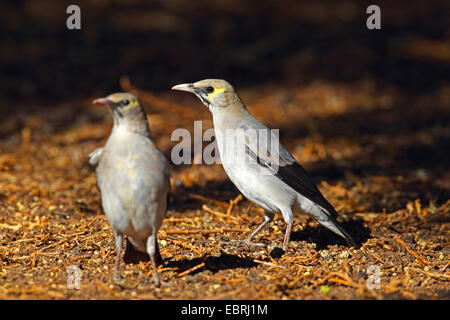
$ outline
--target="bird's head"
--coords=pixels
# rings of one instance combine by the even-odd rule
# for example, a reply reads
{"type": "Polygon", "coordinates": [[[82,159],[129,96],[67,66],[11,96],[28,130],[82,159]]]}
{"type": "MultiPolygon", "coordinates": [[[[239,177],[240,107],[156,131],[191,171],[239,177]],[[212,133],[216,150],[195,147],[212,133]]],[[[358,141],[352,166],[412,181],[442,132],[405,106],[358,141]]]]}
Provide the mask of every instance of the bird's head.
{"type": "Polygon", "coordinates": [[[143,108],[138,98],[134,94],[128,93],[114,93],[106,97],[94,100],[93,103],[97,105],[103,105],[109,107],[112,111],[115,125],[120,126],[124,125],[133,131],[138,132],[144,135],[149,135],[149,131],[147,119],[143,108]]]}
{"type": "Polygon", "coordinates": [[[114,93],[106,97],[97,99],[93,101],[94,104],[108,106],[114,113],[116,115],[120,118],[124,118],[136,115],[141,113],[142,109],[139,101],[137,97],[130,93],[114,93]]]}
{"type": "Polygon", "coordinates": [[[206,79],[193,83],[189,83],[177,85],[171,88],[173,90],[184,91],[189,92],[195,94],[212,112],[216,109],[226,108],[233,105],[237,103],[241,103],[239,98],[235,92],[234,89],[227,81],[219,79],[206,79]]]}

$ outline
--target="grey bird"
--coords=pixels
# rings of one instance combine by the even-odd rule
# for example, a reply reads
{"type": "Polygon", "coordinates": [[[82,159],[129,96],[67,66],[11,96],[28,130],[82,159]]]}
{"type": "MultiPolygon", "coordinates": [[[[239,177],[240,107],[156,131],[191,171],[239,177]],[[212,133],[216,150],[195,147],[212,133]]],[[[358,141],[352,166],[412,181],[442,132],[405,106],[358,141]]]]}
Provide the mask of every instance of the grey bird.
{"type": "Polygon", "coordinates": [[[176,85],[173,90],[185,91],[195,94],[209,109],[212,114],[217,145],[223,167],[230,179],[245,197],[264,209],[265,213],[265,221],[256,228],[244,242],[248,244],[253,244],[251,240],[256,235],[273,219],[275,213],[280,211],[287,225],[282,249],[286,252],[293,223],[293,212],[299,210],[312,216],[322,225],[346,239],[350,245],[358,245],[336,220],[338,214],[331,204],[326,200],[305,170],[278,140],[277,136],[266,126],[251,115],[231,85],[224,80],[214,79],[206,79],[199,82],[176,85]],[[240,134],[234,135],[229,132],[244,132],[243,138],[235,138],[240,134]]]}
{"type": "Polygon", "coordinates": [[[167,196],[169,189],[169,166],[165,157],[153,142],[145,113],[137,97],[130,93],[115,93],[103,98],[97,99],[92,103],[107,106],[112,110],[114,124],[111,133],[104,147],[95,150],[89,156],[89,163],[96,167],[97,184],[100,190],[103,209],[113,230],[117,252],[114,280],[119,281],[121,277],[119,272],[120,258],[123,247],[124,234],[137,251],[148,252],[153,266],[154,280],[158,287],[161,282],[156,268],[160,258],[157,237],[157,233],[160,228],[166,212],[167,196]]]}

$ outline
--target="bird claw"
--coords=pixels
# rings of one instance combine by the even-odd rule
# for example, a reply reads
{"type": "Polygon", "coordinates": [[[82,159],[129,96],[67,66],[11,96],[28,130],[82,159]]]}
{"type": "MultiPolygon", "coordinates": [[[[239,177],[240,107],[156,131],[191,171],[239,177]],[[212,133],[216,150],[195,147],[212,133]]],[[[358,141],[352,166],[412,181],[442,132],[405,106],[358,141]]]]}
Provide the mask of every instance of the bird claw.
{"type": "Polygon", "coordinates": [[[159,280],[159,285],[156,286],[158,287],[162,286],[167,287],[173,287],[173,284],[166,281],[159,280]]]}
{"type": "Polygon", "coordinates": [[[250,246],[266,247],[264,246],[267,246],[263,243],[258,243],[254,242],[249,239],[245,239],[243,242],[243,244],[250,246]]]}
{"type": "Polygon", "coordinates": [[[123,285],[125,281],[125,280],[119,273],[115,273],[113,277],[113,282],[119,285],[123,285]]]}
{"type": "Polygon", "coordinates": [[[157,288],[162,287],[160,286],[169,287],[173,287],[173,284],[170,283],[165,281],[160,280],[160,278],[159,277],[155,277],[149,282],[153,282],[157,288]]]}
{"type": "Polygon", "coordinates": [[[258,243],[251,241],[248,237],[247,239],[240,241],[231,241],[228,243],[232,243],[236,245],[242,246],[259,247],[263,247],[267,246],[263,243],[258,243]]]}

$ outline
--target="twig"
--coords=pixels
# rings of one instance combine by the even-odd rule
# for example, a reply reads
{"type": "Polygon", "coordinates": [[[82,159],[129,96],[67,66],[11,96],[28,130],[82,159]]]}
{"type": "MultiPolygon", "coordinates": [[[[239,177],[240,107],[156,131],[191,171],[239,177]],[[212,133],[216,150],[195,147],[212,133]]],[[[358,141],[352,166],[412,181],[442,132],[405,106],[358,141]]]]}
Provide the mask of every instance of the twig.
{"type": "MultiPolygon", "coordinates": [[[[288,263],[299,263],[311,260],[311,257],[299,256],[295,257],[291,257],[284,255],[281,258],[282,261],[288,263]]],[[[312,257],[315,257],[318,253],[317,251],[312,257]]]]}
{"type": "Polygon", "coordinates": [[[183,272],[178,274],[177,277],[181,277],[191,273],[194,272],[194,271],[204,267],[206,265],[205,262],[203,262],[183,272]]]}
{"type": "Polygon", "coordinates": [[[232,210],[234,206],[240,202],[243,198],[241,194],[239,194],[236,198],[232,199],[229,201],[230,203],[226,213],[227,215],[231,215],[232,210]]]}
{"type": "MultiPolygon", "coordinates": [[[[174,271],[179,269],[176,267],[166,267],[164,268],[161,264],[157,269],[158,273],[161,273],[167,271],[174,271]]],[[[150,268],[149,272],[146,275],[147,279],[148,278],[151,276],[153,272],[153,268],[150,268]]],[[[142,271],[145,271],[145,267],[146,268],[149,266],[151,262],[149,262],[143,267],[142,271]]]]}
{"type": "Polygon", "coordinates": [[[190,219],[182,218],[166,218],[162,220],[164,221],[162,222],[188,222],[192,221],[190,219]]]}
{"type": "Polygon", "coordinates": [[[224,281],[230,283],[235,282],[240,282],[238,281],[248,282],[248,280],[240,278],[235,278],[231,279],[227,279],[224,281]]]}
{"type": "Polygon", "coordinates": [[[416,253],[410,249],[409,248],[404,241],[399,238],[396,236],[395,235],[395,240],[406,249],[406,251],[416,258],[417,260],[426,265],[429,265],[429,262],[421,257],[416,253]]]}
{"type": "Polygon", "coordinates": [[[248,214],[250,210],[254,203],[252,202],[251,201],[247,208],[245,213],[248,214]]]}
{"type": "Polygon", "coordinates": [[[206,279],[222,282],[227,282],[229,283],[242,281],[244,282],[248,282],[248,280],[247,279],[239,278],[225,279],[222,277],[216,277],[202,274],[201,276],[206,279]]]}
{"type": "Polygon", "coordinates": [[[176,267],[160,267],[162,268],[158,268],[158,272],[161,273],[167,271],[174,271],[179,269],[176,267]]]}
{"type": "Polygon", "coordinates": [[[120,295],[113,290],[109,288],[106,284],[101,281],[97,279],[96,278],[95,282],[98,286],[96,287],[99,287],[111,295],[116,297],[120,297],[120,295]]]}
{"type": "Polygon", "coordinates": [[[227,207],[228,207],[229,204],[225,202],[216,200],[215,199],[211,199],[197,194],[189,194],[190,197],[195,199],[211,203],[213,203],[220,206],[227,207]]]}
{"type": "Polygon", "coordinates": [[[221,277],[215,277],[207,275],[202,274],[201,276],[206,279],[218,281],[225,281],[225,279],[221,277]]]}
{"type": "Polygon", "coordinates": [[[416,271],[420,271],[420,272],[425,274],[429,276],[430,277],[439,278],[443,278],[450,279],[450,275],[446,274],[440,274],[428,272],[420,269],[413,269],[416,271]]]}
{"type": "Polygon", "coordinates": [[[317,286],[322,284],[326,282],[328,279],[332,277],[332,274],[330,274],[328,275],[323,278],[318,280],[311,284],[311,287],[317,287],[317,286]]]}
{"type": "Polygon", "coordinates": [[[190,230],[166,230],[165,233],[168,234],[202,234],[215,233],[234,232],[246,232],[247,230],[235,228],[219,228],[215,229],[210,229],[190,230]]]}
{"type": "Polygon", "coordinates": [[[267,265],[269,266],[276,267],[280,268],[285,269],[285,267],[281,265],[275,264],[270,262],[254,259],[253,260],[253,261],[259,264],[267,265]]]}
{"type": "Polygon", "coordinates": [[[343,279],[337,278],[329,278],[328,281],[341,284],[346,286],[351,287],[358,288],[359,286],[354,283],[343,279]]]}
{"type": "Polygon", "coordinates": [[[288,285],[292,288],[295,287],[298,282],[308,277],[312,276],[312,274],[310,273],[307,274],[303,273],[302,275],[302,269],[307,268],[308,272],[309,271],[308,267],[302,266],[300,265],[297,273],[296,276],[295,280],[288,285]]]}
{"type": "Polygon", "coordinates": [[[369,249],[365,250],[370,254],[377,260],[383,264],[385,264],[385,262],[369,249]]]}
{"type": "Polygon", "coordinates": [[[150,266],[151,262],[152,261],[148,261],[145,265],[144,264],[142,268],[141,266],[141,270],[144,271],[150,266]]]}
{"type": "Polygon", "coordinates": [[[312,255],[308,248],[306,247],[308,246],[303,247],[305,248],[307,254],[311,260],[316,261],[317,261],[316,255],[320,252],[317,251],[312,255]]]}
{"type": "Polygon", "coordinates": [[[16,231],[22,227],[22,225],[20,223],[15,225],[11,225],[2,223],[0,223],[0,228],[10,229],[11,230],[16,231]]]}
{"type": "Polygon", "coordinates": [[[177,245],[190,250],[200,256],[202,255],[202,253],[201,249],[198,249],[193,246],[190,244],[184,242],[174,237],[168,236],[161,236],[165,239],[168,240],[177,245]]]}
{"type": "Polygon", "coordinates": [[[36,255],[47,249],[61,244],[67,241],[67,239],[63,239],[55,243],[49,245],[45,247],[26,256],[16,257],[11,258],[14,260],[21,260],[31,258],[33,258],[33,265],[34,267],[36,256],[36,255]]]}
{"type": "MultiPolygon", "coordinates": [[[[250,210],[254,205],[254,203],[250,202],[250,203],[246,210],[246,214],[248,214],[250,210]]],[[[255,207],[254,210],[261,213],[264,213],[264,209],[260,207],[255,207]]]]}
{"type": "Polygon", "coordinates": [[[207,206],[205,203],[202,207],[203,210],[216,216],[225,218],[230,219],[234,219],[232,220],[238,221],[239,219],[231,215],[227,214],[225,214],[215,211],[207,206]]]}

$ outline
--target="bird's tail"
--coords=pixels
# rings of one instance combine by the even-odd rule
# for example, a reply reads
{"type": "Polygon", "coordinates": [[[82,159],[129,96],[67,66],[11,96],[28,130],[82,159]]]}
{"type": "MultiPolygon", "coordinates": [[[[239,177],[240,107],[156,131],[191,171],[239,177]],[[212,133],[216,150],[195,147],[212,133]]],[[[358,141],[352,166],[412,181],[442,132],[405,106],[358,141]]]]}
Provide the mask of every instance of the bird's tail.
{"type": "Polygon", "coordinates": [[[357,248],[360,246],[348,233],[337,220],[333,217],[332,219],[335,226],[340,232],[340,235],[344,238],[345,238],[349,245],[350,245],[357,248]]]}
{"type": "MultiPolygon", "coordinates": [[[[336,219],[336,218],[330,215],[331,214],[326,214],[327,218],[327,219],[322,220],[322,219],[318,220],[321,224],[337,234],[344,238],[348,243],[350,245],[354,247],[358,247],[360,246],[348,233],[336,219]]],[[[321,211],[324,213],[327,213],[325,212],[321,211]]]]}

